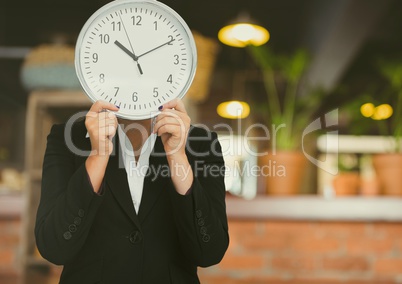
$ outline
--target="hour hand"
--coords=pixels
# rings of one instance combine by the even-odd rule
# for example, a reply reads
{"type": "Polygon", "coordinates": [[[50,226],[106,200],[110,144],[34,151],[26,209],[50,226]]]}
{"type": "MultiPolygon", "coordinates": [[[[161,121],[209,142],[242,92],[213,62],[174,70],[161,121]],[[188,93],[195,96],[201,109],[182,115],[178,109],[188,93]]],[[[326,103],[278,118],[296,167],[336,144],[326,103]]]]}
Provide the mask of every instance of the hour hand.
{"type": "Polygon", "coordinates": [[[141,67],[138,61],[138,57],[124,46],[118,41],[116,40],[114,43],[120,48],[127,54],[135,61],[136,61],[138,69],[141,75],[143,75],[143,72],[141,67]]]}
{"type": "Polygon", "coordinates": [[[138,57],[124,46],[118,41],[116,40],[114,43],[127,54],[135,61],[139,60],[138,59],[138,57]]]}

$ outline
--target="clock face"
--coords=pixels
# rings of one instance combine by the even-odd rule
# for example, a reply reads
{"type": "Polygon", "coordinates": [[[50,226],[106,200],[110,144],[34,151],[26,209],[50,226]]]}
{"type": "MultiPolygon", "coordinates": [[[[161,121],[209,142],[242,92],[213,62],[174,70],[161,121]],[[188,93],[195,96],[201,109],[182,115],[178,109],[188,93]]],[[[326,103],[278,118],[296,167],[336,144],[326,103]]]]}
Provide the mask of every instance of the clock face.
{"type": "Polygon", "coordinates": [[[119,106],[118,116],[134,120],[150,118],[158,114],[158,107],[173,99],[183,97],[189,88],[195,74],[196,64],[196,50],[194,40],[190,30],[178,14],[162,3],[153,0],[133,1],[120,0],[109,3],[92,15],[82,29],[77,41],[76,52],[76,69],[78,77],[87,95],[94,101],[103,100],[119,106]]]}

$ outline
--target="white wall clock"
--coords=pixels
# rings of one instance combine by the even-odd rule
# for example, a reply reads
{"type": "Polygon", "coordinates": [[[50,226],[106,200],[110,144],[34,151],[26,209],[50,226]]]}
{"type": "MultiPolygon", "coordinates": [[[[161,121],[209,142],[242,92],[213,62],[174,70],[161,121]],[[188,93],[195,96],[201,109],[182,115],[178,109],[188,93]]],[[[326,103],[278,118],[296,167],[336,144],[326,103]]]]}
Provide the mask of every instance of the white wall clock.
{"type": "Polygon", "coordinates": [[[120,107],[117,115],[126,119],[137,120],[150,118],[158,114],[158,107],[174,98],[182,98],[189,89],[195,74],[197,62],[197,54],[194,39],[190,30],[186,23],[174,10],[162,3],[154,0],[117,0],[103,6],[90,17],[83,27],[78,37],[76,45],[75,66],[78,78],[85,92],[92,101],[101,100],[107,101],[120,107]]]}

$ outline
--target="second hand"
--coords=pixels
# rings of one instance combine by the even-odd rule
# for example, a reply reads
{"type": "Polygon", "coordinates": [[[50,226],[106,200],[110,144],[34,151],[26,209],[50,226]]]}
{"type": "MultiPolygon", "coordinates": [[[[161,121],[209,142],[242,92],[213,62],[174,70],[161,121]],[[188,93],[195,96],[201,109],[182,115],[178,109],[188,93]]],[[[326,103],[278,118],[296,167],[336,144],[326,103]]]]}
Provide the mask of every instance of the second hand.
{"type": "Polygon", "coordinates": [[[126,36],[128,39],[131,49],[132,52],[134,56],[134,61],[136,61],[138,69],[141,75],[143,75],[143,72],[141,67],[138,61],[138,57],[135,54],[130,38],[128,34],[124,23],[120,14],[119,12],[118,16],[119,15],[123,28],[125,32],[126,36]]]}

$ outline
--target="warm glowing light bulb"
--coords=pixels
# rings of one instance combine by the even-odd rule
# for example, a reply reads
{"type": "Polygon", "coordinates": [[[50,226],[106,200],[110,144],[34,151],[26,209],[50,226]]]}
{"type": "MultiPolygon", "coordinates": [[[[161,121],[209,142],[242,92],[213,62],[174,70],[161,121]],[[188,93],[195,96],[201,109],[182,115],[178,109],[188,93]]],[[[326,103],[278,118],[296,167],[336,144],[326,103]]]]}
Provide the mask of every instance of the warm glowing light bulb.
{"type": "Polygon", "coordinates": [[[364,104],[360,107],[360,111],[363,116],[366,117],[371,117],[374,113],[375,108],[374,104],[370,103],[366,103],[364,104]]]}
{"type": "Polygon", "coordinates": [[[233,27],[232,32],[233,37],[240,41],[244,42],[248,42],[249,41],[254,37],[255,31],[255,30],[252,25],[248,24],[238,24],[233,27]]]}
{"type": "Polygon", "coordinates": [[[256,25],[248,23],[242,22],[244,23],[239,23],[226,26],[221,29],[218,34],[218,37],[221,42],[227,45],[235,47],[244,47],[248,45],[253,45],[257,46],[265,44],[269,40],[270,36],[268,31],[263,27],[256,25]]]}
{"type": "Polygon", "coordinates": [[[250,108],[248,104],[244,102],[238,101],[227,101],[229,102],[224,102],[218,105],[217,109],[217,113],[222,117],[232,119],[245,118],[249,115],[250,111],[250,108]]]}
{"type": "Polygon", "coordinates": [[[387,119],[392,116],[393,112],[393,108],[388,104],[383,104],[376,107],[374,113],[372,117],[372,119],[377,120],[383,120],[387,119]]]}
{"type": "Polygon", "coordinates": [[[226,110],[228,114],[232,116],[236,116],[236,117],[243,113],[243,106],[240,102],[234,101],[235,102],[231,102],[226,106],[226,110]]]}

